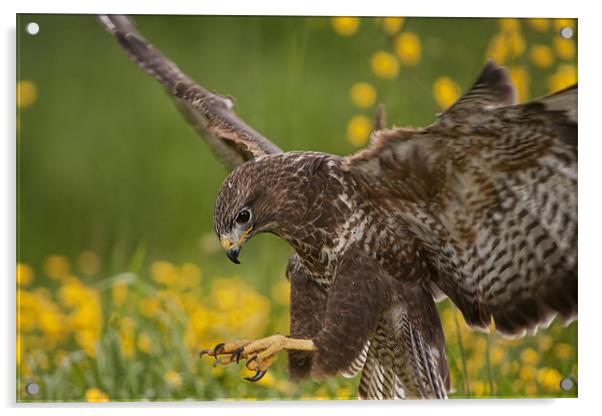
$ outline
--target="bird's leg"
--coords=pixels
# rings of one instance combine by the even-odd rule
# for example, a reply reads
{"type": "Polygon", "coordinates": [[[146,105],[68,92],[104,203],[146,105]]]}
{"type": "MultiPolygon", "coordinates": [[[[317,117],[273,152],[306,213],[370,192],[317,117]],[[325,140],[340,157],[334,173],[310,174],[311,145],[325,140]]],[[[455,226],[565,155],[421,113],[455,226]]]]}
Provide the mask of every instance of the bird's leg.
{"type": "Polygon", "coordinates": [[[283,350],[315,351],[315,347],[312,340],[308,339],[300,339],[292,338],[281,335],[273,335],[268,337],[253,341],[246,340],[222,343],[217,345],[213,350],[205,350],[201,352],[201,356],[205,354],[212,356],[216,358],[216,365],[224,364],[229,364],[233,362],[239,362],[240,359],[247,360],[247,368],[256,371],[256,375],[246,379],[252,381],[257,381],[263,376],[276,357],[277,353],[283,350]],[[223,358],[218,358],[221,356],[228,356],[223,358]]]}

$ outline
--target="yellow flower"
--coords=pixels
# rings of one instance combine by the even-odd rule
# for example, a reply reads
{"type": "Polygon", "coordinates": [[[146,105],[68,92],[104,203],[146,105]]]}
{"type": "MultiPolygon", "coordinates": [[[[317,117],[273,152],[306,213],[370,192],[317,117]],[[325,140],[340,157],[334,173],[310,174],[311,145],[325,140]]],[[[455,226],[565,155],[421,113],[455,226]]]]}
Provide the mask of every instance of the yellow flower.
{"type": "Polygon", "coordinates": [[[122,280],[117,280],[112,287],[112,297],[114,305],[120,306],[124,303],[127,298],[128,294],[128,283],[122,280]]]}
{"type": "Polygon", "coordinates": [[[387,79],[394,79],[398,75],[399,69],[399,63],[395,55],[385,51],[380,51],[375,53],[372,57],[370,62],[372,70],[376,75],[382,78],[387,79]]]}
{"type": "Polygon", "coordinates": [[[556,357],[563,360],[567,360],[571,358],[572,356],[572,346],[566,343],[560,343],[555,346],[554,351],[556,357]]]}
{"type": "Polygon", "coordinates": [[[520,66],[509,67],[509,73],[512,81],[516,88],[517,92],[517,102],[523,102],[527,100],[529,96],[529,75],[527,71],[524,67],[520,66]]]}
{"type": "Polygon", "coordinates": [[[527,382],[525,386],[525,392],[527,396],[536,396],[537,394],[537,384],[533,382],[527,382]]]}
{"type": "Polygon", "coordinates": [[[547,389],[556,392],[558,392],[560,388],[560,384],[562,377],[560,373],[556,369],[550,368],[543,368],[538,371],[537,378],[538,383],[543,386],[547,389]]]}
{"type": "Polygon", "coordinates": [[[545,45],[538,44],[540,45],[534,45],[531,49],[530,58],[534,65],[540,68],[548,68],[552,64],[554,59],[551,48],[545,45]]]}
{"type": "Polygon", "coordinates": [[[497,34],[491,39],[489,43],[487,52],[487,56],[492,59],[499,64],[503,64],[506,60],[508,56],[508,49],[504,34],[497,34]]]}
{"type": "Polygon", "coordinates": [[[512,383],[512,394],[517,395],[520,393],[524,386],[524,381],[520,379],[515,379],[512,383]]]}
{"type": "Polygon", "coordinates": [[[32,267],[27,264],[23,263],[17,263],[16,269],[17,283],[20,286],[27,286],[32,283],[34,274],[32,267]]]}
{"type": "Polygon", "coordinates": [[[290,302],[290,283],[288,280],[282,279],[275,285],[272,291],[272,295],[274,300],[279,303],[283,305],[288,305],[290,302]]]}
{"type": "Polygon", "coordinates": [[[16,360],[17,366],[20,366],[21,362],[21,358],[24,351],[22,351],[23,346],[21,334],[19,328],[16,337],[16,360]]]}
{"type": "Polygon", "coordinates": [[[168,262],[164,261],[156,261],[151,266],[151,274],[154,281],[168,286],[174,285],[178,280],[178,275],[176,267],[172,264],[168,262]]]}
{"type": "Polygon", "coordinates": [[[525,364],[529,365],[533,365],[537,363],[539,360],[539,355],[536,351],[531,348],[527,348],[523,350],[522,350],[520,354],[521,361],[525,364]]]}
{"type": "Polygon", "coordinates": [[[481,397],[485,395],[487,389],[485,383],[481,381],[476,381],[472,383],[474,394],[474,395],[478,397],[481,397]]]}
{"type": "Polygon", "coordinates": [[[493,365],[499,365],[504,360],[505,352],[504,348],[498,346],[494,346],[491,350],[491,354],[490,358],[493,365]]]}
{"type": "Polygon", "coordinates": [[[536,375],[536,372],[534,368],[530,366],[525,366],[520,369],[519,376],[521,379],[527,381],[534,380],[536,375]]]}
{"type": "Polygon", "coordinates": [[[559,37],[554,37],[554,45],[556,52],[561,59],[566,60],[572,60],[575,58],[576,52],[575,44],[574,40],[570,39],[566,39],[559,37]]]}
{"type": "Polygon", "coordinates": [[[383,17],[382,20],[382,27],[384,32],[388,35],[394,35],[399,32],[405,20],[403,17],[383,17]]]}
{"type": "Polygon", "coordinates": [[[141,351],[148,354],[152,353],[153,349],[153,342],[151,338],[148,334],[144,333],[141,333],[138,337],[137,344],[137,348],[141,351]]]}
{"type": "Polygon", "coordinates": [[[164,378],[167,384],[170,388],[179,388],[182,384],[182,379],[181,375],[177,372],[173,370],[169,370],[164,374],[164,378]]]}
{"type": "Polygon", "coordinates": [[[372,124],[369,118],[363,115],[357,115],[352,117],[347,126],[347,138],[349,142],[353,145],[357,147],[364,145],[368,140],[370,134],[372,130],[372,124]]]}
{"type": "Polygon", "coordinates": [[[340,400],[346,400],[350,399],[352,394],[352,390],[348,387],[343,387],[339,388],[336,394],[336,398],[340,400]]]}
{"type": "Polygon", "coordinates": [[[538,346],[540,350],[545,352],[546,351],[550,349],[553,343],[553,339],[551,336],[547,335],[540,335],[538,338],[538,346]]]}
{"type": "Polygon", "coordinates": [[[435,99],[437,103],[441,109],[446,109],[455,102],[459,98],[460,94],[460,89],[458,85],[450,78],[446,76],[443,76],[436,79],[433,85],[433,94],[435,99]]]}
{"type": "Polygon", "coordinates": [[[370,107],[375,104],[376,98],[376,91],[373,86],[368,83],[364,82],[356,82],[352,87],[350,91],[350,96],[353,103],[357,106],[361,108],[365,108],[370,107]]]}
{"type": "Polygon", "coordinates": [[[146,317],[151,318],[156,316],[161,309],[161,304],[158,299],[151,297],[145,297],[140,302],[139,309],[141,314],[146,317]]]}
{"type": "Polygon", "coordinates": [[[320,387],[315,393],[315,400],[328,400],[329,398],[328,392],[327,391],[325,387],[320,387]]]}
{"type": "Polygon", "coordinates": [[[78,331],[75,335],[75,339],[78,345],[85,351],[88,356],[92,357],[96,357],[96,346],[98,339],[98,335],[93,331],[87,329],[83,329],[78,331]]]}
{"type": "Polygon", "coordinates": [[[561,90],[570,86],[577,82],[577,70],[575,65],[564,64],[560,65],[556,73],[550,76],[548,81],[549,87],[550,92],[555,92],[561,90]]]}
{"type": "Polygon", "coordinates": [[[88,276],[92,276],[98,273],[100,268],[100,262],[98,256],[94,252],[90,251],[85,251],[80,254],[77,263],[79,269],[83,275],[88,276]]]}
{"type": "Polygon", "coordinates": [[[484,357],[481,355],[473,355],[466,360],[466,364],[467,370],[470,374],[476,374],[484,367],[485,361],[484,357]]]}
{"type": "Polygon", "coordinates": [[[419,63],[421,56],[421,43],[419,37],[414,33],[406,31],[400,34],[395,41],[395,50],[402,64],[412,66],[416,65],[419,63]]]}
{"type": "Polygon", "coordinates": [[[520,23],[519,19],[513,18],[500,18],[499,21],[500,28],[505,31],[516,31],[520,29],[520,23]]]}
{"type": "Polygon", "coordinates": [[[539,18],[529,18],[531,19],[527,19],[527,21],[530,27],[534,30],[540,32],[544,32],[548,30],[550,26],[550,21],[549,19],[539,18]]]}
{"type": "Polygon", "coordinates": [[[17,106],[23,108],[30,106],[36,101],[38,94],[37,87],[31,80],[27,80],[17,82],[17,106]]]}
{"type": "Polygon", "coordinates": [[[522,55],[525,51],[526,47],[526,42],[524,38],[520,32],[516,31],[511,31],[513,32],[509,32],[505,35],[505,39],[507,43],[508,51],[509,55],[514,57],[518,57],[522,55]]]}
{"type": "Polygon", "coordinates": [[[559,31],[563,28],[567,27],[573,29],[574,29],[575,25],[575,20],[573,19],[553,19],[555,30],[559,31]]]}
{"type": "Polygon", "coordinates": [[[108,395],[97,388],[90,388],[86,390],[85,394],[85,398],[87,402],[92,402],[96,403],[103,402],[109,402],[109,398],[108,395]]]}
{"type": "Polygon", "coordinates": [[[47,276],[51,278],[56,280],[60,279],[69,275],[70,271],[70,265],[69,261],[66,257],[58,255],[50,255],[46,260],[44,266],[44,270],[47,276]]]}
{"type": "Polygon", "coordinates": [[[202,274],[200,268],[194,264],[190,263],[184,263],[180,269],[181,273],[180,282],[181,285],[187,287],[196,287],[200,285],[202,274]]]}
{"type": "Polygon", "coordinates": [[[236,292],[232,286],[220,284],[223,282],[216,283],[218,282],[214,282],[214,286],[212,296],[215,300],[217,302],[218,308],[225,310],[231,310],[236,308],[238,304],[239,300],[236,292]]]}
{"type": "Polygon", "coordinates": [[[354,34],[358,30],[360,22],[358,17],[331,17],[331,23],[334,29],[339,35],[346,36],[350,36],[354,34]]]}
{"type": "Polygon", "coordinates": [[[288,395],[289,395],[295,390],[295,386],[290,382],[287,380],[278,380],[275,384],[275,388],[279,391],[288,395]]]}

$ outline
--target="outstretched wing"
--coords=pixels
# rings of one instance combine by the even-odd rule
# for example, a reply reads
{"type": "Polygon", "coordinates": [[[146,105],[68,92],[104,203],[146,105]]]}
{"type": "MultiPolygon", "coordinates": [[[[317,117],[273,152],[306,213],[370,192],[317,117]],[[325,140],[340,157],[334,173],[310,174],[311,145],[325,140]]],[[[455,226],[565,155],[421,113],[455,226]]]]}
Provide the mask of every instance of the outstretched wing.
{"type": "Polygon", "coordinates": [[[232,99],[215,94],[196,84],[171,61],[147,41],[135,28],[128,17],[119,15],[100,15],[99,20],[106,29],[115,36],[132,61],[157,80],[172,94],[179,109],[186,119],[205,140],[216,155],[228,168],[232,169],[249,160],[262,155],[283,152],[277,146],[258,133],[237,117],[233,110],[234,103],[232,99]]]}
{"type": "Polygon", "coordinates": [[[475,87],[479,90],[471,91],[430,127],[419,130],[397,129],[377,132],[371,147],[347,159],[347,169],[357,174],[385,199],[426,253],[430,279],[460,308],[468,324],[485,329],[489,327],[492,317],[498,330],[506,335],[522,335],[548,323],[558,313],[568,322],[576,316],[577,308],[577,86],[526,104],[505,106],[507,94],[498,94],[511,89],[499,85],[505,83],[504,70],[488,64],[485,73],[475,87]]]}

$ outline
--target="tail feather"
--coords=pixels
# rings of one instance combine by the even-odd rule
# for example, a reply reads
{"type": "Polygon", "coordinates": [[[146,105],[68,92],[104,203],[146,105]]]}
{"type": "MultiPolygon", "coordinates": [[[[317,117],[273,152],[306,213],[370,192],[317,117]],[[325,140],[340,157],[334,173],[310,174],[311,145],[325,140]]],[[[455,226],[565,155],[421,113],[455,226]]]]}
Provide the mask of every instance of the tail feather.
{"type": "Polygon", "coordinates": [[[361,399],[366,399],[447,398],[447,393],[449,389],[449,378],[444,349],[440,343],[427,341],[428,334],[422,331],[421,325],[412,322],[402,305],[396,305],[384,316],[371,340],[365,361],[359,387],[359,395],[361,399]]]}

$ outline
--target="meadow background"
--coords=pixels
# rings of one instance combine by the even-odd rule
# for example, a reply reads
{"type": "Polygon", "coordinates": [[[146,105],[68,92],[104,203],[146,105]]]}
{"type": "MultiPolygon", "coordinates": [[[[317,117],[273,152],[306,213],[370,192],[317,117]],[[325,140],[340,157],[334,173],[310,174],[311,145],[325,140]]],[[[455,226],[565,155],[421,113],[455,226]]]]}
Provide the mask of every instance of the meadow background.
{"type": "MultiPolygon", "coordinates": [[[[225,339],[249,338],[288,332],[289,286],[283,275],[290,248],[273,236],[258,236],[242,252],[240,267],[228,262],[210,225],[214,199],[226,172],[182,118],[162,88],[127,59],[113,38],[89,15],[19,15],[17,23],[17,175],[18,179],[17,292],[17,401],[77,401],[289,399],[355,399],[358,378],[292,384],[287,380],[285,353],[280,356],[260,383],[245,382],[244,364],[213,368],[211,358],[198,359],[198,352],[225,339]],[[23,30],[31,20],[41,25],[39,35],[31,36],[23,30]],[[37,383],[41,390],[32,396],[25,391],[27,383],[37,383]]],[[[157,16],[136,16],[139,30],[202,86],[235,97],[237,114],[285,150],[315,150],[348,155],[367,143],[376,104],[385,103],[389,124],[421,126],[428,124],[474,82],[488,56],[508,67],[522,101],[560,89],[577,81],[576,53],[577,21],[565,19],[497,19],[157,16]],[[559,36],[562,28],[572,29],[571,40],[559,36]]],[[[439,304],[446,337],[455,398],[577,396],[577,323],[564,328],[558,321],[535,336],[514,340],[468,331],[456,309],[446,301],[439,304]],[[576,382],[569,391],[561,391],[559,382],[566,377],[576,382]]]]}

